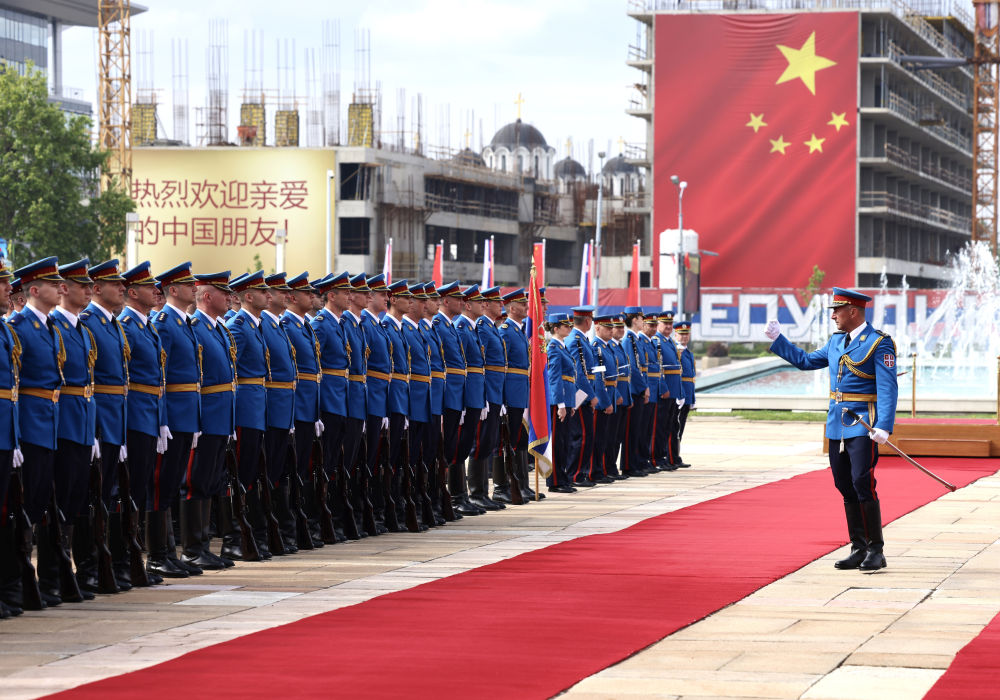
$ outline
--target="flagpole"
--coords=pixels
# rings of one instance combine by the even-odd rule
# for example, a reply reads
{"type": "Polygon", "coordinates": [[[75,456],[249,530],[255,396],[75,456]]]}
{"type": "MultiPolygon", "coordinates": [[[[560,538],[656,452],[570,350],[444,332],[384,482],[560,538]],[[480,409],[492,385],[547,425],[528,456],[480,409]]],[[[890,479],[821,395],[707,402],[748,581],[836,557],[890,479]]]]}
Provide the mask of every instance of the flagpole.
{"type": "Polygon", "coordinates": [[[593,304],[595,307],[595,315],[598,311],[599,287],[598,273],[600,268],[601,248],[602,240],[601,236],[602,232],[602,203],[603,181],[603,162],[606,154],[603,150],[598,153],[600,161],[600,167],[598,179],[597,207],[596,216],[596,248],[594,253],[595,269],[593,289],[593,304]]]}
{"type": "MultiPolygon", "coordinates": [[[[535,501],[539,502],[540,483],[540,479],[539,475],[541,467],[536,458],[534,473],[535,479],[535,501]]],[[[538,288],[536,284],[537,272],[533,260],[532,262],[529,279],[529,291],[534,291],[537,293],[538,288]]],[[[530,384],[531,374],[529,369],[529,408],[531,403],[530,398],[532,394],[530,384]]],[[[534,339],[537,333],[534,327],[532,330],[532,339],[534,339]]],[[[536,324],[540,322],[538,319],[531,319],[532,323],[536,324]]],[[[529,409],[529,423],[534,421],[532,420],[529,409]]],[[[529,361],[531,356],[530,345],[529,347],[529,361]]],[[[543,243],[543,256],[544,254],[544,241],[543,243]]],[[[537,308],[541,308],[540,302],[537,308]]],[[[549,439],[553,439],[550,434],[549,439]]]]}

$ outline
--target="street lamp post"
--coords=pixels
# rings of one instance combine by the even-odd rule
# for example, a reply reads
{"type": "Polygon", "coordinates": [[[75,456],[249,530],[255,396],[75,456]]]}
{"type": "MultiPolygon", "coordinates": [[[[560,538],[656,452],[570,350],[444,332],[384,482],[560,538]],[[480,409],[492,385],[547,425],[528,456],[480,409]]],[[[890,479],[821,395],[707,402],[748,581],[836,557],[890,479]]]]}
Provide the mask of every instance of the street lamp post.
{"type": "Polygon", "coordinates": [[[685,275],[683,255],[684,256],[683,222],[682,203],[684,192],[688,185],[687,181],[681,181],[677,175],[671,175],[670,181],[678,187],[678,237],[677,270],[677,295],[678,303],[677,316],[678,320],[684,320],[684,291],[685,275]]]}
{"type": "Polygon", "coordinates": [[[600,150],[598,154],[600,162],[598,177],[598,186],[596,215],[595,250],[594,256],[595,266],[592,304],[597,308],[599,297],[599,275],[601,268],[601,234],[602,212],[603,172],[603,163],[606,153],[600,150]]]}
{"type": "Polygon", "coordinates": [[[326,262],[326,274],[330,274],[333,268],[332,251],[331,214],[332,196],[330,190],[331,183],[334,178],[334,172],[331,168],[326,171],[326,179],[325,181],[326,187],[326,249],[325,264],[326,262]]]}

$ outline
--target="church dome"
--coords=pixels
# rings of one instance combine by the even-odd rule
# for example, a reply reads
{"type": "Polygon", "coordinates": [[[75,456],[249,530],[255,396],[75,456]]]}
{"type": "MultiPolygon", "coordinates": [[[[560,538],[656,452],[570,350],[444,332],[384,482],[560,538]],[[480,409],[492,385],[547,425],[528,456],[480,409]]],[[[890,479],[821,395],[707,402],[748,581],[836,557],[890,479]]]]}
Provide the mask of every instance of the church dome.
{"type": "Polygon", "coordinates": [[[454,156],[451,160],[458,165],[469,167],[485,167],[485,162],[481,156],[474,151],[467,147],[454,156]]]}
{"type": "Polygon", "coordinates": [[[523,147],[529,150],[538,147],[547,149],[548,145],[542,133],[537,128],[518,119],[514,122],[506,125],[497,131],[490,143],[491,148],[505,147],[512,150],[518,147],[523,147]]]}
{"type": "Polygon", "coordinates": [[[577,161],[570,157],[566,157],[554,165],[554,175],[558,178],[565,178],[586,177],[586,171],[582,165],[577,161]]]}
{"type": "Polygon", "coordinates": [[[607,175],[622,174],[638,174],[640,169],[636,166],[626,161],[623,155],[619,155],[609,160],[604,164],[603,173],[607,175]]]}

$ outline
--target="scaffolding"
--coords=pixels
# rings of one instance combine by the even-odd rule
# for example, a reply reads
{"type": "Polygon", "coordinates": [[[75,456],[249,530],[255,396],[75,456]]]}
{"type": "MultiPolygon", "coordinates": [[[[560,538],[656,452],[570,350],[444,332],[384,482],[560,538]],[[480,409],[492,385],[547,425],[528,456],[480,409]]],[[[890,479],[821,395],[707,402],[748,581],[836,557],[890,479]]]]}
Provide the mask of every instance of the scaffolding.
{"type": "Polygon", "coordinates": [[[299,115],[297,111],[293,110],[277,110],[275,117],[275,146],[282,147],[294,147],[299,145],[299,115]]]}
{"type": "Polygon", "coordinates": [[[997,251],[998,144],[997,140],[998,78],[998,61],[1000,57],[1000,36],[996,22],[997,1],[973,0],[976,13],[974,54],[972,63],[975,71],[973,108],[973,175],[972,208],[974,219],[972,234],[973,241],[987,241],[995,255],[997,251]]]}
{"type": "Polygon", "coordinates": [[[197,126],[199,130],[198,143],[210,145],[224,145],[228,143],[226,134],[227,128],[229,64],[228,43],[228,23],[222,19],[214,19],[209,21],[209,32],[210,38],[206,53],[207,101],[206,107],[200,113],[201,119],[197,126]]]}
{"type": "Polygon", "coordinates": [[[99,0],[98,10],[99,76],[99,132],[98,141],[101,147],[110,153],[102,175],[102,190],[116,185],[126,192],[131,192],[132,167],[130,110],[131,104],[130,26],[130,0],[99,0]]]}

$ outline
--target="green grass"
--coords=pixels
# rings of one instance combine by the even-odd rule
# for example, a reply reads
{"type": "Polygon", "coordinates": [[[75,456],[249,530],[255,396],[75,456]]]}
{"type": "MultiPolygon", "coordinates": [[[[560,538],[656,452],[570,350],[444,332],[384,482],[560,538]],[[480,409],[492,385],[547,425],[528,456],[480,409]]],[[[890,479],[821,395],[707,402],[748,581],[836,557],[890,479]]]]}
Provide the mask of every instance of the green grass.
{"type": "MultiPolygon", "coordinates": [[[[776,410],[734,410],[728,413],[700,413],[696,411],[689,416],[693,418],[709,419],[717,417],[733,417],[759,421],[777,421],[814,422],[825,423],[828,415],[824,412],[799,412],[776,410]]],[[[996,418],[995,414],[983,413],[940,414],[932,414],[918,413],[918,418],[951,418],[955,417],[970,418],[996,418]]],[[[909,417],[909,412],[898,412],[897,417],[902,418],[909,417]]]]}

